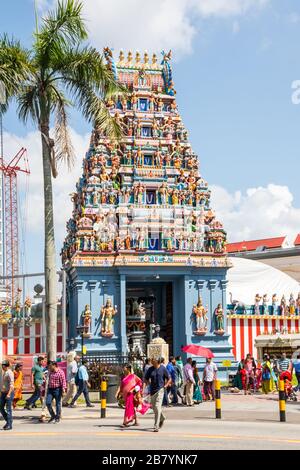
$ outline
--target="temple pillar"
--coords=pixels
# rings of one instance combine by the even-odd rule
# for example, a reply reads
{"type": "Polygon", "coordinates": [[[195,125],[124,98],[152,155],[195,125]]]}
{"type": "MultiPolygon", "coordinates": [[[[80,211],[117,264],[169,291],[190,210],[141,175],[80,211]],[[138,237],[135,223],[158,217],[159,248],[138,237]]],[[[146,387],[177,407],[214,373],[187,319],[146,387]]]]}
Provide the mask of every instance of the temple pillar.
{"type": "Polygon", "coordinates": [[[120,329],[121,345],[121,349],[122,355],[126,355],[127,353],[127,344],[126,323],[126,275],[122,274],[120,276],[120,329]]]}
{"type": "Polygon", "coordinates": [[[96,289],[97,283],[99,281],[93,280],[89,280],[88,282],[88,286],[90,297],[90,302],[89,300],[90,308],[90,309],[92,313],[91,326],[91,331],[93,335],[94,326],[96,323],[97,313],[96,309],[94,312],[94,307],[96,307],[96,302],[94,302],[95,298],[94,297],[94,293],[96,289]]]}
{"type": "Polygon", "coordinates": [[[227,292],[228,280],[221,280],[220,282],[221,286],[222,296],[222,305],[224,316],[224,330],[227,331],[227,292]]]}
{"type": "Polygon", "coordinates": [[[214,297],[214,293],[216,286],[218,282],[217,280],[209,280],[208,284],[210,293],[209,294],[209,321],[210,323],[207,330],[213,333],[215,329],[214,312],[214,311],[216,307],[214,304],[215,300],[214,297]]]}

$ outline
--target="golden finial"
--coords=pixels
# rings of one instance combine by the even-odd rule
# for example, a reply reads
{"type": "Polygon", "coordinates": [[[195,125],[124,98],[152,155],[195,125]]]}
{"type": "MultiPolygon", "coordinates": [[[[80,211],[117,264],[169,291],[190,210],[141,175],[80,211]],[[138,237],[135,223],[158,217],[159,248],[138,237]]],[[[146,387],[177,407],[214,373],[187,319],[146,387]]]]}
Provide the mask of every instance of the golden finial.
{"type": "Polygon", "coordinates": [[[128,52],[127,61],[127,65],[130,66],[132,65],[132,62],[133,56],[131,51],[128,52]]]}
{"type": "Polygon", "coordinates": [[[136,65],[137,66],[141,65],[140,64],[140,54],[137,50],[135,59],[136,65]]]}
{"type": "Polygon", "coordinates": [[[157,55],[154,53],[152,56],[152,68],[157,68],[157,55]]]}
{"type": "Polygon", "coordinates": [[[148,65],[149,60],[149,56],[147,52],[147,51],[145,51],[144,56],[144,63],[147,67],[148,65]]]}
{"type": "Polygon", "coordinates": [[[123,63],[125,57],[124,54],[123,50],[120,50],[119,58],[119,62],[122,63],[123,63]]]}

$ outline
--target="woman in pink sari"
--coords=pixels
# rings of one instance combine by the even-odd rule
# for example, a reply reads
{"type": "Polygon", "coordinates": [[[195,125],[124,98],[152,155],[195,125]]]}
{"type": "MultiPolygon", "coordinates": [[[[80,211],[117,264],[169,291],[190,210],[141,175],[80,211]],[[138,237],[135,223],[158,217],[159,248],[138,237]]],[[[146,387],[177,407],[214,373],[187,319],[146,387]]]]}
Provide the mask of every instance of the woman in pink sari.
{"type": "Polygon", "coordinates": [[[138,412],[144,415],[149,408],[151,406],[143,403],[142,396],[142,392],[143,384],[142,380],[133,373],[130,365],[126,365],[124,368],[124,376],[121,382],[120,393],[123,397],[125,405],[125,410],[123,424],[124,427],[128,427],[132,422],[137,426],[138,424],[136,412],[138,412]]]}

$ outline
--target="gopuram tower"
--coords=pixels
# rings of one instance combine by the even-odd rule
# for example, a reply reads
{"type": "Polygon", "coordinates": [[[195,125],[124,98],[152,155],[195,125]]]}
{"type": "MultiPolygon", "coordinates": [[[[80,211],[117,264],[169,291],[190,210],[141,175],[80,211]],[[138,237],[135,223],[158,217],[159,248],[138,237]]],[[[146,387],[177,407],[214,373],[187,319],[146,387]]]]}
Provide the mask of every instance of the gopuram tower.
{"type": "MultiPolygon", "coordinates": [[[[109,111],[122,128],[124,136],[116,143],[111,141],[97,129],[93,131],[89,149],[83,162],[83,173],[72,196],[73,214],[67,225],[67,233],[62,252],[63,265],[68,275],[69,338],[75,338],[78,350],[81,342],[76,327],[82,324],[88,354],[109,355],[144,355],[155,326],[159,334],[169,345],[171,354],[179,355],[183,345],[194,344],[212,348],[216,357],[215,362],[221,364],[224,359],[233,359],[226,329],[226,273],[229,266],[226,254],[226,233],[210,207],[210,189],[199,171],[199,162],[189,143],[188,136],[177,107],[171,67],[171,53],[163,53],[161,62],[154,53],[150,60],[146,52],[141,60],[140,53],[124,55],[122,51],[116,64],[110,49],[104,49],[107,65],[119,81],[127,87],[129,93],[126,99],[106,102],[109,111]]],[[[196,357],[200,364],[204,361],[196,357]]]]}

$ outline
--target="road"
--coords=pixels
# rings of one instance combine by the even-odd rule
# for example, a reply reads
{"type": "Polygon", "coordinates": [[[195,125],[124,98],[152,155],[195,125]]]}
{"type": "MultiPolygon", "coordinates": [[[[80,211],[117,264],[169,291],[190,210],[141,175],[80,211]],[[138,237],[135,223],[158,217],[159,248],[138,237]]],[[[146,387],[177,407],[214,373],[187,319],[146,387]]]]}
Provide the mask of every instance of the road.
{"type": "Polygon", "coordinates": [[[166,409],[165,413],[168,419],[162,430],[158,433],[152,432],[153,418],[152,413],[140,419],[140,426],[121,429],[122,415],[123,411],[115,407],[108,407],[107,412],[107,418],[100,420],[99,408],[88,409],[81,407],[74,409],[64,409],[62,422],[55,424],[38,424],[39,410],[29,411],[19,410],[15,411],[14,430],[9,432],[0,431],[0,449],[92,449],[96,450],[135,449],[173,449],[181,450],[220,449],[224,450],[239,449],[300,449],[300,403],[287,403],[287,423],[279,423],[278,403],[276,396],[265,398],[261,396],[252,397],[229,395],[223,395],[222,404],[222,420],[215,420],[214,415],[214,403],[205,403],[191,408],[187,408],[179,406],[166,409]]]}

